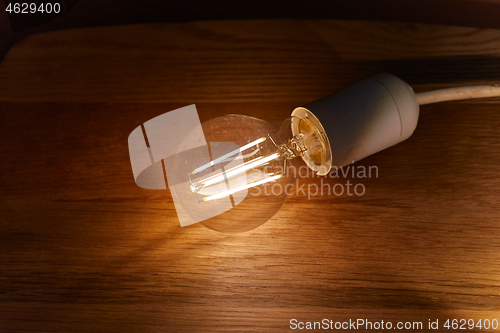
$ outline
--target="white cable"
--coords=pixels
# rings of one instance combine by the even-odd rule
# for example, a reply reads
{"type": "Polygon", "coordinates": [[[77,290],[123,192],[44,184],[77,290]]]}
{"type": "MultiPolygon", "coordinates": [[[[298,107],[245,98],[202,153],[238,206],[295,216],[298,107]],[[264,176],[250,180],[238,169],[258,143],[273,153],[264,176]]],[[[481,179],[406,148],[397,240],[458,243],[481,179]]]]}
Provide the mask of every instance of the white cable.
{"type": "Polygon", "coordinates": [[[447,88],[441,89],[418,93],[416,95],[419,105],[443,102],[445,101],[460,100],[493,97],[500,97],[500,84],[485,84],[481,85],[476,85],[457,87],[447,88]]]}

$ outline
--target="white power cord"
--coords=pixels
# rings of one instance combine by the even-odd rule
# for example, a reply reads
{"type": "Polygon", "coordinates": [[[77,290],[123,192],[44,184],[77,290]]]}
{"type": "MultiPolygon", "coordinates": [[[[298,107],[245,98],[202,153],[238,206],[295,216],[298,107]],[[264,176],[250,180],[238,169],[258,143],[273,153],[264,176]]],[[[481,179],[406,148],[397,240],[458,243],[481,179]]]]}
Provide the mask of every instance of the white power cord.
{"type": "Polygon", "coordinates": [[[500,84],[488,84],[484,85],[475,85],[440,89],[418,93],[416,95],[419,105],[429,104],[455,100],[459,100],[494,97],[500,97],[500,84]]]}

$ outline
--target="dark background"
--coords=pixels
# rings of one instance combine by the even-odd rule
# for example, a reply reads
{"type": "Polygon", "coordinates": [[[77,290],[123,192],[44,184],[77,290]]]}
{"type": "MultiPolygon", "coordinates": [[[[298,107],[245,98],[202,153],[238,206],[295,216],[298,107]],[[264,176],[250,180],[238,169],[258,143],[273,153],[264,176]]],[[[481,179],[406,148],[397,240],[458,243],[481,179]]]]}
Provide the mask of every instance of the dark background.
{"type": "MultiPolygon", "coordinates": [[[[412,1],[390,0],[353,0],[349,1],[339,0],[293,1],[265,1],[261,0],[247,1],[216,0],[180,1],[145,0],[141,1],[119,0],[65,0],[64,7],[67,13],[47,22],[19,31],[23,25],[17,20],[15,33],[10,25],[3,7],[0,14],[0,60],[15,42],[29,35],[45,31],[85,27],[157,22],[184,22],[206,20],[263,19],[326,19],[373,20],[441,24],[490,28],[500,28],[500,2],[493,0],[430,0],[412,1]]],[[[25,15],[26,26],[33,26],[33,19],[31,15],[25,15]]]]}

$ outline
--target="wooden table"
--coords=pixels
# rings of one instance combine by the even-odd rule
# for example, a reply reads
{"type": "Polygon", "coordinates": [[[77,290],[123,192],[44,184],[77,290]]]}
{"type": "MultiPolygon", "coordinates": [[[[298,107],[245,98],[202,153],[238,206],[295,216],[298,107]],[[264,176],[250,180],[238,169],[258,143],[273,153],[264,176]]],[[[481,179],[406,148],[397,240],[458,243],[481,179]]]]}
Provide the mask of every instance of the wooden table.
{"type": "MultiPolygon", "coordinates": [[[[222,234],[198,225],[180,228],[169,191],[144,190],[134,185],[127,147],[127,136],[138,125],[163,113],[195,102],[202,121],[227,113],[246,114],[272,121],[287,117],[294,108],[379,72],[390,72],[407,81],[417,91],[481,82],[500,81],[500,30],[394,23],[330,21],[223,21],[174,24],[140,25],[60,31],[32,36],[14,46],[0,65],[0,332],[288,332],[291,318],[303,322],[327,319],[336,322],[363,319],[375,322],[422,322],[425,330],[429,321],[440,320],[440,332],[446,319],[500,319],[500,99],[444,103],[423,106],[418,127],[411,139],[355,164],[359,166],[378,166],[378,178],[323,178],[328,184],[363,183],[367,191],[363,196],[291,196],[279,212],[263,226],[243,234],[222,234]]],[[[320,184],[320,178],[301,179],[302,184],[320,184]]]]}

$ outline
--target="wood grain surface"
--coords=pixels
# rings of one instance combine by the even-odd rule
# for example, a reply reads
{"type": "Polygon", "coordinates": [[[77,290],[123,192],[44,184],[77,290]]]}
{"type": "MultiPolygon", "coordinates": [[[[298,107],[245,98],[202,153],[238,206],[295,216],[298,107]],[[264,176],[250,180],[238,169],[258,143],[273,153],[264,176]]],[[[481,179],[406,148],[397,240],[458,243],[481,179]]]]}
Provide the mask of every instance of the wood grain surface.
{"type": "Polygon", "coordinates": [[[222,234],[198,225],[180,228],[169,191],[144,190],[134,184],[127,146],[128,134],[140,124],[160,114],[190,104],[195,103],[202,121],[226,113],[239,113],[274,121],[287,117],[294,108],[381,71],[401,76],[418,91],[463,84],[500,81],[500,30],[396,23],[291,20],[287,21],[228,21],[126,26],[61,31],[31,36],[14,46],[0,65],[0,332],[288,332],[291,319],[306,321],[363,319],[388,322],[422,321],[425,332],[429,321],[440,320],[440,332],[446,319],[500,319],[500,99],[453,102],[422,106],[418,128],[409,140],[354,164],[378,167],[378,177],[363,179],[355,177],[299,179],[300,185],[362,183],[366,189],[364,196],[305,196],[296,191],[273,218],[255,230],[239,234],[222,234]]]}

